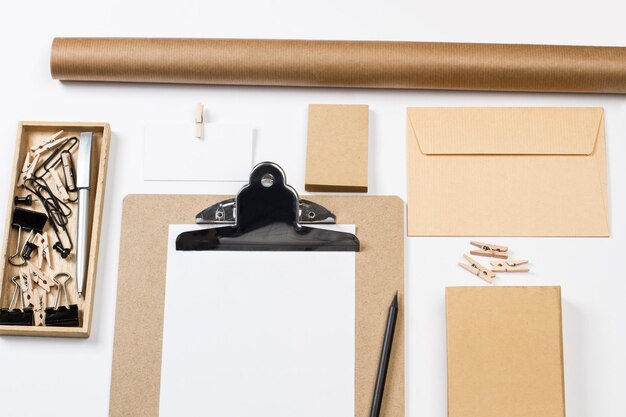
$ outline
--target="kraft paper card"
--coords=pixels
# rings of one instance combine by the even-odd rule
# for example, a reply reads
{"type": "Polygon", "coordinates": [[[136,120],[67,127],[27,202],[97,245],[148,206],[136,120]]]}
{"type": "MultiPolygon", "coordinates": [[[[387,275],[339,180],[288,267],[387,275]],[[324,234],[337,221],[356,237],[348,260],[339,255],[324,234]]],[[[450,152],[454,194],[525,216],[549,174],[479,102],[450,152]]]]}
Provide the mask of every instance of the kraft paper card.
{"type": "Polygon", "coordinates": [[[368,143],[369,109],[368,105],[328,105],[316,104],[309,107],[307,154],[305,189],[312,192],[368,192],[368,143]]]}
{"type": "Polygon", "coordinates": [[[609,237],[606,151],[603,108],[409,108],[407,132],[408,172],[408,233],[412,236],[502,236],[609,237]]]}
{"type": "Polygon", "coordinates": [[[560,287],[454,287],[446,289],[448,376],[448,417],[565,417],[563,361],[562,349],[561,298],[560,287]]]}

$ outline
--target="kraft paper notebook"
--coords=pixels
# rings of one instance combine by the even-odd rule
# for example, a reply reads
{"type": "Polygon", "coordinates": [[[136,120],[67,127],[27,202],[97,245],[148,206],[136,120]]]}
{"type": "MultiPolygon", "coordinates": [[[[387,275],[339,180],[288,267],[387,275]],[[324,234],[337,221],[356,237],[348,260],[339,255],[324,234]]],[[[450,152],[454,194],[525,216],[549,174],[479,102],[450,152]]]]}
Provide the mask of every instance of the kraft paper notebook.
{"type": "MultiPolygon", "coordinates": [[[[168,232],[171,224],[184,224],[192,222],[198,212],[210,205],[228,198],[228,196],[172,195],[129,195],[124,201],[119,273],[109,415],[113,417],[153,417],[159,415],[162,346],[168,241],[168,232]],[[149,206],[150,216],[145,215],[149,206]]],[[[336,214],[338,224],[355,224],[362,251],[356,253],[355,277],[354,370],[354,416],[363,416],[369,413],[374,387],[390,299],[398,289],[402,300],[404,284],[404,205],[398,197],[350,196],[302,196],[324,206],[336,214]]],[[[403,417],[405,409],[404,390],[404,306],[401,302],[381,414],[390,417],[403,417]]]]}
{"type": "Polygon", "coordinates": [[[451,287],[446,289],[446,306],[448,369],[448,417],[565,417],[562,340],[561,299],[560,287],[451,287]]]}
{"type": "Polygon", "coordinates": [[[606,149],[603,108],[409,108],[407,113],[408,193],[408,233],[412,236],[504,236],[609,237],[606,149]]]}
{"type": "Polygon", "coordinates": [[[309,106],[308,123],[307,156],[305,186],[306,191],[315,192],[368,192],[368,159],[369,105],[341,105],[313,104],[309,106]]]}

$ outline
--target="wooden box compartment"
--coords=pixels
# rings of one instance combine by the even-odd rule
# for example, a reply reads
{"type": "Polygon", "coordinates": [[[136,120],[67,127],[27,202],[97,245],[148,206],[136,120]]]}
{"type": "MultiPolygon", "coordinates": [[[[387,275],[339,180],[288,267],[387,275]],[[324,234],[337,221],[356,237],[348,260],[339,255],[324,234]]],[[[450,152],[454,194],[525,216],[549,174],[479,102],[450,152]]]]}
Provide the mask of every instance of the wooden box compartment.
{"type": "MultiPolygon", "coordinates": [[[[7,308],[11,300],[14,288],[12,277],[18,275],[20,268],[10,264],[7,259],[15,252],[18,236],[18,230],[12,226],[15,196],[24,196],[31,193],[22,187],[18,189],[17,184],[27,153],[31,147],[60,131],[64,131],[63,136],[79,137],[81,132],[93,132],[90,190],[90,225],[88,261],[84,295],[79,298],[76,291],[76,240],[77,204],[69,203],[72,213],[68,219],[68,232],[74,244],[74,248],[66,259],[62,259],[59,253],[52,248],[57,239],[49,219],[44,230],[48,235],[52,268],[44,261],[42,271],[51,277],[60,272],[67,272],[72,278],[66,283],[70,304],[77,304],[79,309],[80,327],[56,327],[0,325],[0,335],[73,337],[88,338],[90,333],[97,270],[99,242],[105,189],[110,138],[110,126],[104,123],[19,122],[17,140],[11,176],[8,211],[5,224],[0,274],[0,308],[7,308]]],[[[22,208],[45,213],[43,206],[35,195],[31,206],[18,206],[22,208]]],[[[54,307],[57,289],[55,285],[46,296],[47,307],[54,307]]],[[[75,168],[77,165],[77,151],[79,146],[77,144],[71,151],[75,168]]],[[[22,232],[20,249],[29,233],[22,232]]],[[[51,153],[47,152],[41,156],[40,163],[51,153]]],[[[31,259],[37,264],[37,252],[31,259]]],[[[62,169],[58,167],[59,175],[63,177],[62,169]]],[[[45,179],[50,184],[49,173],[45,179]]]]}

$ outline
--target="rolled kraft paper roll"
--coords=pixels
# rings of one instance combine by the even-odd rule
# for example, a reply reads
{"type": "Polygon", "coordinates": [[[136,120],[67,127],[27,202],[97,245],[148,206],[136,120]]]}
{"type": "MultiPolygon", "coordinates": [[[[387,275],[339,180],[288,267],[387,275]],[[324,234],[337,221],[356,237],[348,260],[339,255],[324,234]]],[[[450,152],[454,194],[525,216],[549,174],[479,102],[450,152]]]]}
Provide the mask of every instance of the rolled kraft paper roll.
{"type": "Polygon", "coordinates": [[[559,46],[403,42],[214,39],[72,38],[56,38],[52,44],[51,63],[52,77],[59,80],[244,85],[432,89],[567,92],[626,93],[626,47],[559,46]]]}

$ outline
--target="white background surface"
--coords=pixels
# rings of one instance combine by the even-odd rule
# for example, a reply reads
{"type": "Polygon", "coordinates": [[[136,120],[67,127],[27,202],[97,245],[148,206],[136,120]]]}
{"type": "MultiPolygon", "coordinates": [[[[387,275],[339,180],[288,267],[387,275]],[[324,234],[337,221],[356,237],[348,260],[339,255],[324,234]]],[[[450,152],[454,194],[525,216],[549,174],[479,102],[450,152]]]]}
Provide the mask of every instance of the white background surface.
{"type": "MultiPolygon", "coordinates": [[[[405,195],[405,106],[603,106],[606,110],[610,210],[612,230],[611,239],[496,239],[493,243],[510,244],[514,257],[531,258],[533,273],[525,277],[503,277],[498,284],[555,284],[563,286],[564,343],[567,412],[570,417],[594,416],[623,417],[625,413],[626,336],[624,330],[626,281],[621,263],[626,246],[626,96],[588,95],[267,88],[239,87],[119,85],[79,83],[62,85],[49,77],[49,49],[53,36],[159,36],[354,39],[626,45],[622,2],[603,0],[593,2],[529,0],[522,2],[479,0],[471,2],[425,1],[374,2],[361,0],[300,2],[292,1],[124,1],[92,2],[59,0],[47,2],[4,2],[0,12],[0,107],[0,227],[4,227],[9,180],[18,120],[108,121],[113,131],[92,334],[89,340],[52,340],[0,338],[0,416],[106,416],[108,406],[122,201],[128,193],[235,193],[240,185],[231,183],[148,183],[141,180],[142,129],[148,121],[193,122],[196,101],[203,101],[208,108],[208,121],[248,123],[256,128],[256,161],[269,159],[282,164],[293,187],[303,190],[306,141],[306,112],[308,103],[362,103],[370,105],[370,194],[405,195]],[[60,403],[54,387],[65,391],[67,400],[60,403]]],[[[411,238],[406,241],[406,416],[446,417],[444,288],[448,285],[483,285],[456,265],[469,244],[466,238],[411,238]]]]}
{"type": "Polygon", "coordinates": [[[144,133],[143,162],[143,180],[168,180],[199,181],[203,180],[216,181],[246,181],[249,177],[253,160],[253,149],[254,131],[251,126],[219,123],[203,123],[203,135],[199,139],[195,137],[195,124],[186,123],[170,124],[159,123],[146,126],[144,133]],[[231,153],[232,146],[239,151],[231,153]],[[226,153],[229,157],[225,158],[226,153]]]}

